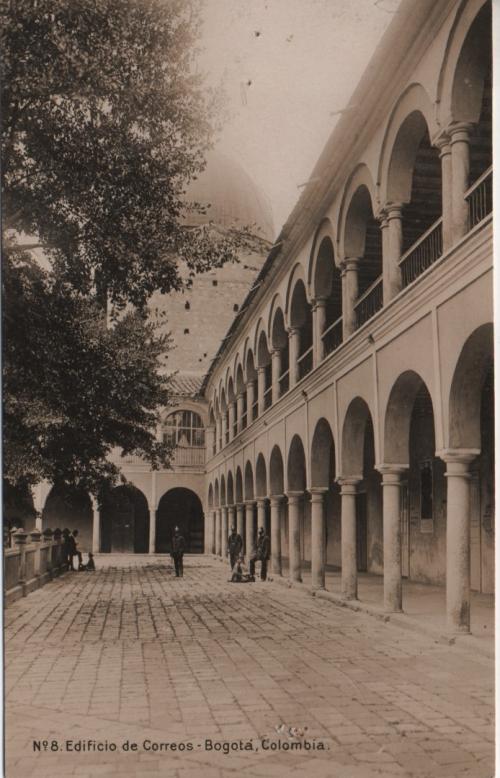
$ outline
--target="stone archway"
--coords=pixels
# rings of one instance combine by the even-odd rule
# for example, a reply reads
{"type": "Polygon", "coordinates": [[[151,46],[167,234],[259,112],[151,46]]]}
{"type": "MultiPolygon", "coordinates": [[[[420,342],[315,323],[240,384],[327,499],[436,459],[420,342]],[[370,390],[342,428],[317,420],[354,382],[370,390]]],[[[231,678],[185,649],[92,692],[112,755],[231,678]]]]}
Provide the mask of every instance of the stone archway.
{"type": "Polygon", "coordinates": [[[47,497],[42,514],[42,528],[61,529],[78,530],[80,551],[92,551],[93,513],[90,497],[86,491],[62,485],[54,486],[47,497]]]}
{"type": "Polygon", "coordinates": [[[113,489],[103,497],[101,509],[101,551],[107,553],[147,553],[149,540],[149,510],[146,498],[142,492],[131,484],[126,484],[113,489]]]}
{"type": "Polygon", "coordinates": [[[177,487],[166,492],[162,497],[158,506],[156,518],[156,553],[171,553],[171,542],[175,527],[178,526],[186,542],[186,553],[204,553],[204,517],[202,505],[198,496],[190,489],[177,487]]]}

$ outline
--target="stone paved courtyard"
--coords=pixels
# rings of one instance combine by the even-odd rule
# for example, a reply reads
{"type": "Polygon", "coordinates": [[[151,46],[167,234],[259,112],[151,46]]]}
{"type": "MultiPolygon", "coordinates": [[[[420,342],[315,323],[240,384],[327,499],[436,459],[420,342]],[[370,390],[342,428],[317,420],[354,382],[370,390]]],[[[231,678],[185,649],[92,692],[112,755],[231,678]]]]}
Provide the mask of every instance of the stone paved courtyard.
{"type": "Polygon", "coordinates": [[[167,557],[97,556],[98,572],[67,574],[9,607],[5,613],[6,687],[6,773],[9,778],[70,775],[178,776],[184,778],[213,778],[238,774],[263,778],[290,775],[350,778],[377,776],[463,776],[486,778],[494,775],[493,670],[491,659],[460,647],[447,645],[269,582],[238,586],[227,583],[227,568],[208,557],[187,557],[185,579],[176,580],[167,557]],[[205,741],[249,744],[250,750],[223,751],[207,750],[205,741]],[[69,751],[90,740],[117,751],[69,751]],[[304,738],[289,736],[290,725],[305,729],[304,738]],[[34,741],[40,741],[40,752],[34,750],[34,741]]]}

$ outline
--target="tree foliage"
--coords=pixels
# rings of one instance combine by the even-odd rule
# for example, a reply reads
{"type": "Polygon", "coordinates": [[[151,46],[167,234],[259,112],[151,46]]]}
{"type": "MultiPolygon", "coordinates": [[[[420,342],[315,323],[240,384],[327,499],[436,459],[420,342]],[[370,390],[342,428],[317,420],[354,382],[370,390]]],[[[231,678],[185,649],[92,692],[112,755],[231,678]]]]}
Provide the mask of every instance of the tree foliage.
{"type": "Polygon", "coordinates": [[[155,430],[160,421],[160,410],[168,401],[168,380],[162,373],[162,355],[165,351],[165,337],[157,337],[154,325],[135,312],[126,312],[111,329],[104,326],[102,310],[95,300],[81,295],[65,281],[44,270],[25,252],[12,248],[4,254],[3,284],[4,344],[4,474],[10,483],[18,485],[35,483],[40,480],[78,485],[98,494],[104,483],[116,480],[120,468],[108,458],[114,447],[120,447],[124,454],[136,454],[146,457],[154,468],[168,463],[170,448],[155,438],[155,430]]]}
{"type": "Polygon", "coordinates": [[[142,308],[153,291],[179,289],[185,283],[178,271],[179,260],[185,262],[193,274],[235,259],[238,247],[252,243],[251,229],[221,234],[213,226],[189,224],[189,210],[200,206],[184,202],[187,184],[202,171],[216,121],[217,95],[206,88],[194,65],[200,21],[198,0],[10,0],[2,12],[2,171],[4,228],[36,235],[55,268],[78,290],[89,293],[97,284],[118,309],[129,302],[142,308]]]}

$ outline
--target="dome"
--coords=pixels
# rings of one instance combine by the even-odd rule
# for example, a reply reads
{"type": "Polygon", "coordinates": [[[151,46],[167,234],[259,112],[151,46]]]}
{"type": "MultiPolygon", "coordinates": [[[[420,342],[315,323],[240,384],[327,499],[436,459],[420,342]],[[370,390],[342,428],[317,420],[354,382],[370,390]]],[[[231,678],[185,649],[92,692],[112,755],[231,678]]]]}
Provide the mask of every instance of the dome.
{"type": "Polygon", "coordinates": [[[211,152],[207,157],[207,166],[197,179],[190,182],[186,194],[186,200],[199,203],[206,207],[206,214],[192,212],[186,217],[191,224],[204,224],[212,221],[224,227],[251,227],[255,234],[272,242],[274,238],[273,218],[270,204],[251,178],[237,162],[218,152],[211,152]]]}

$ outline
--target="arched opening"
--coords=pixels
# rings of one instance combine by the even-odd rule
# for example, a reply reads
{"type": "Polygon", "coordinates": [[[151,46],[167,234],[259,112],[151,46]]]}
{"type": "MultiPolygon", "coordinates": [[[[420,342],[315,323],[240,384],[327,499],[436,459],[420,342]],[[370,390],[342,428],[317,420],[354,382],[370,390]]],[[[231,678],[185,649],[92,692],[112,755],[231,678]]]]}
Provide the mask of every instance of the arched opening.
{"type": "Polygon", "coordinates": [[[330,425],[326,419],[322,418],[317,423],[314,431],[311,448],[311,487],[326,489],[324,500],[326,539],[325,537],[326,557],[326,564],[330,570],[339,570],[341,566],[341,506],[340,489],[336,481],[335,452],[334,439],[330,425]]]}
{"type": "Polygon", "coordinates": [[[216,454],[216,421],[214,409],[213,404],[210,408],[209,417],[209,425],[212,431],[212,443],[210,452],[212,456],[216,454]]]}
{"type": "Polygon", "coordinates": [[[242,473],[239,465],[236,471],[236,476],[235,483],[236,485],[235,492],[236,504],[240,504],[244,501],[243,492],[243,484],[242,473]]]}
{"type": "Polygon", "coordinates": [[[371,411],[363,398],[357,397],[351,401],[345,419],[342,436],[342,451],[343,475],[361,478],[357,484],[356,501],[356,538],[357,568],[359,572],[368,572],[380,575],[383,573],[383,524],[381,474],[375,469],[375,447],[374,432],[371,411]]]}
{"type": "Polygon", "coordinates": [[[431,145],[427,123],[423,115],[418,109],[408,115],[401,125],[396,136],[390,159],[388,177],[388,198],[390,202],[402,203],[402,256],[401,269],[403,286],[407,286],[411,282],[441,256],[443,250],[441,217],[442,207],[441,162],[438,149],[431,145]]]}
{"type": "Polygon", "coordinates": [[[216,507],[220,507],[219,483],[217,479],[215,480],[214,493],[214,506],[216,507]]]}
{"type": "Polygon", "coordinates": [[[469,189],[466,195],[469,214],[469,230],[492,212],[492,14],[491,3],[487,2],[478,13],[465,38],[456,67],[453,82],[451,111],[456,122],[472,122],[472,128],[469,140],[469,189]]]}
{"type": "Polygon", "coordinates": [[[229,471],[227,479],[227,505],[234,505],[234,488],[233,477],[231,471],[229,471]]]}
{"type": "Polygon", "coordinates": [[[325,311],[325,326],[322,336],[325,356],[335,350],[342,342],[342,283],[340,270],[335,264],[333,243],[329,236],[325,236],[319,246],[315,269],[314,281],[315,299],[326,300],[325,311]]]}
{"type": "Polygon", "coordinates": [[[228,406],[226,400],[226,396],[224,388],[221,393],[221,400],[220,404],[221,412],[221,427],[220,448],[229,442],[229,435],[228,406]]]}
{"type": "Polygon", "coordinates": [[[267,409],[271,404],[272,400],[272,372],[271,355],[268,347],[267,338],[263,330],[259,336],[257,352],[257,362],[259,370],[259,382],[262,381],[262,388],[258,390],[263,399],[263,410],[267,409]]]}
{"type": "Polygon", "coordinates": [[[147,553],[149,542],[149,524],[150,520],[148,504],[144,494],[130,483],[115,488],[105,494],[102,501],[101,510],[101,551],[107,553],[147,553]]]}
{"type": "Polygon", "coordinates": [[[298,363],[298,376],[299,380],[309,373],[313,366],[313,330],[312,309],[307,297],[305,286],[302,280],[299,279],[296,283],[292,294],[290,308],[290,324],[292,328],[298,330],[299,334],[298,363]]]}
{"type": "Polygon", "coordinates": [[[262,454],[259,454],[257,459],[256,466],[256,497],[267,497],[267,479],[266,466],[264,458],[262,454]]]}
{"type": "Polygon", "coordinates": [[[237,400],[240,404],[238,414],[241,414],[241,418],[237,419],[241,429],[245,429],[248,423],[247,416],[247,395],[242,366],[239,363],[236,373],[236,388],[237,400]]]}
{"type": "Polygon", "coordinates": [[[358,263],[357,277],[358,281],[358,296],[355,304],[356,326],[360,327],[374,315],[383,305],[382,282],[382,240],[380,226],[374,216],[371,196],[368,188],[365,184],[361,184],[354,193],[349,205],[346,217],[344,247],[346,258],[357,259],[358,263]]]}
{"type": "Polygon", "coordinates": [[[236,403],[236,399],[232,377],[229,379],[228,386],[227,400],[228,406],[228,430],[230,439],[234,438],[237,434],[237,424],[236,403]]]}
{"type": "Polygon", "coordinates": [[[226,506],[227,502],[226,501],[226,485],[224,475],[221,476],[220,487],[220,505],[222,506],[226,506]]]}
{"type": "Polygon", "coordinates": [[[93,512],[90,497],[85,490],[65,485],[59,485],[53,487],[47,497],[42,514],[42,528],[78,530],[79,540],[79,550],[85,552],[92,551],[93,512]]]}
{"type": "MultiPolygon", "coordinates": [[[[298,504],[299,514],[300,556],[301,563],[307,562],[310,563],[311,557],[311,517],[310,504],[306,494],[307,477],[306,472],[306,460],[304,447],[301,439],[299,435],[294,435],[290,445],[287,462],[287,473],[288,495],[294,493],[301,496],[298,504]]],[[[290,523],[290,506],[287,506],[288,523],[290,523]]]]}
{"type": "Polygon", "coordinates": [[[163,440],[174,448],[174,460],[176,466],[202,466],[205,462],[205,431],[203,421],[199,414],[190,410],[180,410],[168,415],[165,421],[163,433],[163,440]]]}
{"type": "Polygon", "coordinates": [[[212,484],[209,485],[208,498],[208,506],[210,509],[214,507],[214,502],[213,489],[212,484]]]}
{"type": "Polygon", "coordinates": [[[204,553],[204,516],[201,502],[198,496],[188,488],[174,488],[165,493],[159,502],[156,519],[156,553],[170,553],[173,534],[177,525],[185,540],[187,553],[204,553]]]}
{"type": "Polygon", "coordinates": [[[494,403],[493,380],[494,371],[493,352],[493,325],[485,324],[474,331],[468,338],[463,347],[454,372],[450,395],[449,424],[450,447],[454,449],[475,449],[481,452],[471,465],[471,514],[471,589],[488,593],[494,593],[494,403]]]}
{"type": "Polygon", "coordinates": [[[277,308],[274,315],[272,326],[271,341],[272,349],[280,351],[279,397],[288,391],[289,387],[289,341],[288,334],[285,327],[284,316],[283,312],[281,308],[277,308]]]}
{"type": "Polygon", "coordinates": [[[248,460],[245,467],[245,500],[253,500],[254,496],[254,490],[253,475],[252,466],[248,460]]]}

